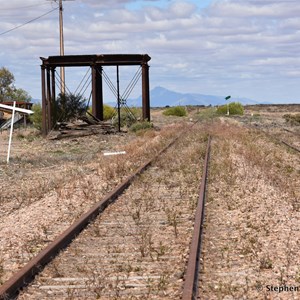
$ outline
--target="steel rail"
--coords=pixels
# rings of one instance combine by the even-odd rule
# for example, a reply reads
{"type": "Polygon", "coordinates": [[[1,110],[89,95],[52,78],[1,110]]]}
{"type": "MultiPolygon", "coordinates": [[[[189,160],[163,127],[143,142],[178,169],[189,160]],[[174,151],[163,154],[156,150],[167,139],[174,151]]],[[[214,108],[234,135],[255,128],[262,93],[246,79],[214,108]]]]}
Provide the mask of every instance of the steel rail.
{"type": "MultiPolygon", "coordinates": [[[[253,130],[259,131],[263,133],[269,138],[274,140],[279,143],[280,143],[297,152],[300,152],[300,149],[282,140],[278,138],[274,135],[269,133],[262,129],[253,127],[254,126],[246,126],[248,129],[253,130]]],[[[293,132],[295,135],[299,135],[298,134],[293,132]]],[[[284,130],[293,133],[285,129],[284,129],[284,130]]]]}
{"type": "Polygon", "coordinates": [[[166,146],[161,150],[154,157],[150,159],[140,167],[131,175],[130,175],[113,190],[100,201],[93,206],[90,210],[85,213],[66,230],[56,238],[44,249],[35,257],[32,259],[22,268],[3,284],[0,288],[0,300],[14,299],[18,294],[20,290],[31,283],[36,275],[41,272],[44,267],[55,258],[62,249],[66,248],[79,233],[113,202],[129,187],[134,179],[143,172],[165,152],[179,139],[191,129],[197,122],[195,122],[186,130],[182,132],[166,146]]]}
{"type": "Polygon", "coordinates": [[[262,132],[268,137],[275,140],[276,141],[282,144],[295,151],[300,152],[300,149],[299,149],[296,147],[278,138],[274,135],[267,132],[261,129],[262,132]]]}
{"type": "Polygon", "coordinates": [[[300,135],[300,133],[292,131],[286,128],[283,128],[283,130],[290,133],[299,137],[300,135]]]}
{"type": "Polygon", "coordinates": [[[203,169],[202,178],[200,186],[199,197],[195,215],[194,229],[189,253],[189,257],[185,274],[185,279],[183,289],[182,300],[187,300],[196,299],[197,295],[199,274],[199,263],[202,237],[202,228],[204,217],[204,208],[206,193],[206,185],[208,173],[209,160],[210,156],[211,142],[211,137],[209,137],[207,146],[205,159],[203,169]]]}
{"type": "Polygon", "coordinates": [[[295,151],[300,152],[300,149],[299,149],[296,147],[292,145],[291,145],[288,143],[282,140],[277,140],[279,141],[283,144],[292,149],[295,151]]]}

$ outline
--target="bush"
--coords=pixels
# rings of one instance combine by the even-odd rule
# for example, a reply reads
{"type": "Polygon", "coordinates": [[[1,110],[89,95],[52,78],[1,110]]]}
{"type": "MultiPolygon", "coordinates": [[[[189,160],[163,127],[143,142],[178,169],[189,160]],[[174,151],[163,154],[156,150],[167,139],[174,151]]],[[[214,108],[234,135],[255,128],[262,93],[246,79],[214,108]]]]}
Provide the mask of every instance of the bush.
{"type": "Polygon", "coordinates": [[[283,116],[283,117],[287,123],[290,123],[288,124],[299,126],[300,124],[300,114],[290,115],[292,114],[286,114],[284,115],[283,116]]]}
{"type": "Polygon", "coordinates": [[[58,122],[67,122],[79,117],[80,116],[84,115],[86,111],[86,101],[81,94],[73,94],[69,93],[71,94],[59,94],[54,105],[53,106],[53,120],[55,125],[57,121],[58,122]]]}
{"type": "Polygon", "coordinates": [[[115,112],[114,108],[106,104],[104,104],[103,107],[103,118],[104,120],[108,120],[112,119],[115,113],[115,112]]]}
{"type": "Polygon", "coordinates": [[[178,117],[186,116],[187,114],[187,113],[184,107],[180,106],[175,106],[177,107],[171,107],[164,110],[163,114],[167,116],[180,116],[178,117]]]}
{"type": "MultiPolygon", "coordinates": [[[[229,114],[232,115],[243,115],[244,113],[244,109],[241,103],[237,102],[232,102],[230,103],[229,104],[229,114]]],[[[224,105],[217,108],[217,114],[222,115],[226,115],[227,113],[227,105],[224,105]]]]}
{"type": "Polygon", "coordinates": [[[129,107],[130,112],[134,115],[136,119],[140,119],[142,116],[142,108],[138,107],[129,107]]]}
{"type": "Polygon", "coordinates": [[[198,118],[201,120],[208,120],[213,118],[217,116],[216,108],[212,107],[208,107],[210,108],[206,108],[202,110],[198,113],[198,118]]]}
{"type": "Polygon", "coordinates": [[[34,113],[29,116],[30,121],[32,122],[34,127],[39,130],[41,130],[42,126],[42,109],[41,104],[37,103],[39,104],[34,104],[31,109],[34,113]]]}
{"type": "Polygon", "coordinates": [[[137,122],[131,125],[129,129],[131,130],[129,131],[136,132],[141,130],[145,130],[148,129],[153,128],[153,124],[147,121],[143,121],[141,122],[137,122]]]}
{"type": "MultiPolygon", "coordinates": [[[[139,119],[140,119],[142,115],[142,111],[141,108],[131,107],[129,108],[121,107],[121,127],[127,125],[125,126],[130,126],[134,123],[139,119]]],[[[105,104],[103,106],[103,118],[105,121],[113,119],[113,124],[116,125],[118,124],[118,115],[117,108],[113,108],[112,106],[105,104]]],[[[90,108],[88,110],[91,115],[92,113],[92,107],[88,107],[90,108]]]]}
{"type": "MultiPolygon", "coordinates": [[[[140,119],[142,115],[142,110],[139,108],[133,107],[127,108],[129,107],[122,107],[120,111],[121,127],[125,126],[129,127],[135,123],[136,123],[138,119],[140,119]]],[[[117,111],[116,113],[113,120],[113,124],[117,126],[118,122],[118,116],[117,111]]]]}
{"type": "MultiPolygon", "coordinates": [[[[115,113],[116,113],[114,108],[112,106],[105,104],[103,106],[103,120],[107,121],[108,120],[112,119],[115,113]]],[[[92,113],[92,107],[89,107],[88,111],[91,115],[92,113]]]]}

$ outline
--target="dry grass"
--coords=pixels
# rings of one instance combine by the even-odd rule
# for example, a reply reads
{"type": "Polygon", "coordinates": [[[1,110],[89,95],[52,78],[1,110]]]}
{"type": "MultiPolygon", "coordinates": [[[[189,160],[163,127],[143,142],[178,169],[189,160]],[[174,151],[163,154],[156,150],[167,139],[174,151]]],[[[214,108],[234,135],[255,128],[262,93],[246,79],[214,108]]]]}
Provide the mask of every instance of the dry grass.
{"type": "MultiPolygon", "coordinates": [[[[282,113],[270,111],[253,116],[246,112],[244,119],[208,120],[206,125],[178,143],[177,150],[170,152],[158,161],[151,176],[142,175],[133,188],[139,192],[129,189],[123,207],[126,214],[118,214],[117,208],[111,208],[108,213],[116,213],[116,225],[112,225],[111,233],[117,228],[116,238],[132,237],[137,243],[133,249],[123,244],[112,244],[105,250],[112,258],[109,269],[102,268],[95,270],[93,259],[87,259],[81,264],[74,266],[73,273],[87,280],[71,283],[87,285],[93,299],[173,299],[180,296],[179,288],[175,294],[170,283],[175,280],[180,288],[183,271],[178,267],[185,265],[187,254],[186,238],[190,234],[193,223],[192,217],[196,204],[201,168],[198,163],[203,160],[208,131],[214,135],[208,198],[206,206],[207,218],[205,225],[201,295],[206,299],[271,299],[277,295],[266,291],[258,292],[256,287],[282,284],[299,285],[300,279],[299,257],[300,169],[299,155],[257,131],[249,130],[240,125],[240,121],[266,127],[270,132],[279,133],[284,120],[280,120],[282,113]],[[143,277],[142,284],[145,288],[142,298],[123,293],[130,288],[132,273],[143,277]],[[164,266],[164,261],[173,251],[165,235],[178,245],[178,262],[172,265],[172,271],[164,266]],[[159,277],[144,276],[147,272],[142,262],[160,263],[159,277]],[[130,256],[126,261],[121,254],[126,252],[133,253],[136,261],[130,256]],[[157,176],[160,169],[166,169],[162,176],[157,176]],[[108,298],[107,290],[115,291],[108,298]],[[183,212],[181,199],[185,199],[183,212]],[[186,221],[191,228],[185,227],[186,221]],[[160,228],[166,228],[159,233],[160,228]]],[[[0,281],[6,280],[11,273],[19,268],[98,199],[105,194],[142,163],[155,154],[187,125],[180,120],[168,118],[167,122],[177,122],[156,130],[151,130],[139,133],[104,137],[93,137],[57,142],[42,141],[37,138],[22,139],[19,149],[15,146],[12,163],[8,168],[4,162],[0,163],[0,178],[1,190],[0,209],[2,216],[0,224],[0,281]],[[126,156],[103,157],[103,151],[126,150],[126,156]]],[[[69,288],[64,295],[63,299],[87,299],[91,296],[80,295],[81,288],[69,288]]],[[[95,238],[109,238],[110,231],[104,226],[94,226],[91,235],[95,238]]],[[[49,270],[58,278],[65,276],[65,264],[55,263],[49,270]]],[[[79,254],[82,258],[86,253],[79,242],[72,250],[73,258],[79,254]]],[[[281,293],[281,299],[296,299],[296,293],[281,293]]],[[[165,124],[164,118],[159,111],[154,114],[158,124],[165,124]]],[[[297,145],[296,135],[291,134],[288,138],[297,145]]]]}
{"type": "MultiPolygon", "coordinates": [[[[211,129],[214,135],[212,162],[208,204],[207,205],[207,223],[205,228],[204,259],[201,294],[204,299],[222,299],[226,296],[233,299],[267,299],[274,296],[266,290],[266,285],[278,286],[283,284],[296,285],[296,277],[298,266],[300,262],[298,256],[300,245],[297,238],[300,226],[298,205],[300,193],[299,189],[300,183],[297,169],[299,165],[299,156],[294,153],[289,153],[281,144],[275,144],[264,135],[226,122],[219,122],[211,129]],[[263,287],[262,291],[256,290],[259,285],[263,287]]],[[[290,293],[281,293],[281,299],[295,299],[296,294],[290,293]]]]}
{"type": "Polygon", "coordinates": [[[20,162],[15,162],[9,166],[3,165],[1,182],[2,186],[0,206],[2,217],[0,225],[1,242],[0,247],[1,256],[5,256],[3,276],[4,281],[8,277],[48,243],[60,232],[64,230],[94,203],[99,200],[130,173],[155,154],[185,127],[185,123],[167,126],[158,131],[152,131],[141,136],[127,135],[103,137],[106,142],[99,137],[82,138],[82,140],[53,142],[47,141],[30,141],[32,151],[36,146],[40,151],[29,153],[29,159],[25,153],[20,162]],[[106,157],[102,155],[104,150],[125,150],[128,154],[121,156],[106,157]],[[79,153],[71,150],[75,146],[83,150],[79,153]],[[57,157],[53,158],[53,149],[56,149],[57,157]]]}
{"type": "MultiPolygon", "coordinates": [[[[100,218],[95,221],[71,246],[62,256],[55,259],[54,268],[50,265],[45,271],[41,278],[52,278],[63,272],[64,278],[89,278],[83,282],[86,288],[82,289],[74,287],[66,296],[63,290],[57,292],[56,297],[63,299],[80,299],[84,297],[92,299],[99,297],[103,299],[176,299],[180,297],[183,276],[193,224],[194,209],[197,198],[204,154],[206,146],[206,137],[202,131],[203,127],[198,127],[180,140],[167,152],[146,172],[138,178],[118,201],[106,209],[100,218]]],[[[21,299],[34,297],[36,291],[30,288],[26,294],[22,295],[21,299]]],[[[50,282],[36,284],[48,285],[50,282]]]]}

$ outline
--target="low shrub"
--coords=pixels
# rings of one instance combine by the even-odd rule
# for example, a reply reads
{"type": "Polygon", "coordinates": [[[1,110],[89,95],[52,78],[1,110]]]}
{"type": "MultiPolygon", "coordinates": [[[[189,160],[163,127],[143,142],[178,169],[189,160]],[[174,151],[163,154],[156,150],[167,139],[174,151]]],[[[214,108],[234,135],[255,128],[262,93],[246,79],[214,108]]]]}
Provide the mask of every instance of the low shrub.
{"type": "MultiPolygon", "coordinates": [[[[229,114],[232,115],[243,115],[244,113],[244,109],[242,104],[238,102],[232,102],[230,103],[229,104],[229,114]]],[[[227,105],[222,105],[217,108],[217,114],[222,115],[226,115],[227,113],[227,105]]]]}
{"type": "MultiPolygon", "coordinates": [[[[121,128],[122,127],[126,126],[129,127],[135,123],[140,119],[142,115],[142,110],[139,108],[133,107],[127,108],[129,107],[122,107],[120,111],[121,128]]],[[[118,116],[117,111],[115,115],[114,114],[113,123],[116,127],[118,123],[118,116]]]]}
{"type": "Polygon", "coordinates": [[[37,103],[39,104],[34,104],[31,109],[34,113],[29,116],[30,121],[32,122],[34,127],[39,130],[43,129],[42,128],[42,109],[41,104],[37,103]]]}
{"type": "Polygon", "coordinates": [[[284,115],[283,116],[283,117],[287,123],[290,123],[288,124],[299,126],[300,124],[300,114],[290,115],[292,114],[286,114],[284,115]]]}
{"type": "Polygon", "coordinates": [[[142,122],[137,122],[131,125],[129,129],[133,132],[137,132],[141,130],[145,130],[148,129],[153,128],[153,124],[151,122],[145,121],[140,121],[142,122]]]}
{"type": "Polygon", "coordinates": [[[184,107],[180,106],[176,106],[174,107],[170,107],[164,110],[163,114],[167,116],[180,116],[178,117],[186,116],[187,114],[186,109],[184,107]]]}
{"type": "Polygon", "coordinates": [[[105,104],[103,106],[103,116],[104,120],[108,120],[112,119],[115,113],[115,109],[109,105],[105,104]]]}
{"type": "MultiPolygon", "coordinates": [[[[105,104],[103,106],[103,119],[106,121],[112,119],[115,113],[116,113],[114,108],[112,106],[105,104]]],[[[88,111],[91,115],[92,113],[92,107],[89,107],[88,111]]]]}
{"type": "Polygon", "coordinates": [[[58,122],[68,122],[79,117],[80,116],[84,115],[86,111],[86,100],[82,95],[69,93],[63,94],[60,93],[57,97],[52,109],[53,119],[55,125],[58,122]]]}
{"type": "MultiPolygon", "coordinates": [[[[121,107],[120,112],[121,112],[120,116],[121,122],[121,127],[125,126],[129,127],[142,117],[142,110],[141,108],[133,107],[121,107]]],[[[103,116],[104,120],[112,120],[112,123],[117,126],[118,122],[118,113],[117,108],[115,108],[109,105],[105,104],[103,106],[103,116]]],[[[92,113],[92,108],[90,107],[88,111],[90,112],[88,113],[92,113]]]]}
{"type": "Polygon", "coordinates": [[[134,115],[136,119],[138,119],[142,117],[142,108],[140,107],[129,107],[130,112],[134,115]]]}
{"type": "Polygon", "coordinates": [[[197,115],[200,120],[208,120],[213,118],[217,116],[217,112],[216,108],[212,107],[208,107],[210,108],[206,108],[202,110],[197,114],[199,115],[197,115]]]}

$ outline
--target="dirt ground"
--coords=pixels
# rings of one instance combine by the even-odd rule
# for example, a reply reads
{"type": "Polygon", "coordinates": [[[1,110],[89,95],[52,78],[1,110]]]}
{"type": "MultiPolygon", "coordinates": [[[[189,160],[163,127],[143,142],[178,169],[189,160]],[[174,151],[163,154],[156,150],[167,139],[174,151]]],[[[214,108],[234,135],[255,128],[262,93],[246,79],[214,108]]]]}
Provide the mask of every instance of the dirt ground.
{"type": "Polygon", "coordinates": [[[204,237],[202,249],[201,270],[199,287],[199,298],[207,300],[216,299],[300,299],[300,262],[299,258],[300,246],[299,240],[300,222],[300,161],[299,152],[290,149],[277,140],[283,140],[299,148],[299,126],[292,126],[284,121],[283,116],[288,111],[292,113],[299,113],[299,109],[290,111],[286,107],[268,108],[257,111],[249,109],[243,117],[222,118],[211,127],[213,139],[211,164],[204,230],[204,237]]]}
{"type": "Polygon", "coordinates": [[[0,134],[0,283],[5,281],[59,233],[63,230],[98,199],[109,191],[142,162],[151,157],[172,139],[192,121],[198,120],[206,125],[202,129],[213,135],[213,139],[204,235],[199,292],[202,299],[300,299],[300,263],[299,259],[300,201],[300,154],[277,141],[283,140],[300,149],[300,126],[288,124],[283,118],[284,114],[300,113],[300,105],[297,106],[273,106],[247,107],[243,117],[216,117],[211,114],[211,109],[190,109],[189,115],[184,118],[163,116],[160,109],[152,112],[155,129],[140,133],[120,133],[112,135],[102,135],[53,141],[44,139],[31,130],[18,130],[14,132],[10,164],[6,164],[6,155],[8,139],[7,131],[0,134]],[[102,155],[106,151],[126,151],[127,155],[108,157],[102,155]],[[285,286],[291,290],[278,293],[278,289],[285,286]],[[299,292],[295,291],[299,286],[299,292]]]}
{"type": "Polygon", "coordinates": [[[193,217],[198,197],[198,192],[207,141],[207,137],[201,125],[196,123],[174,144],[155,161],[142,175],[137,177],[129,188],[111,205],[64,251],[36,278],[31,287],[27,289],[20,295],[19,299],[101,299],[105,300],[118,299],[180,299],[184,271],[189,249],[189,243],[193,229],[193,217]]]}
{"type": "Polygon", "coordinates": [[[0,184],[1,188],[0,199],[0,281],[2,282],[23,266],[29,259],[35,255],[85,211],[103,197],[135,169],[152,157],[170,141],[175,137],[190,123],[188,118],[166,118],[165,122],[161,122],[161,113],[153,114],[160,125],[149,131],[136,134],[131,132],[106,135],[99,135],[77,138],[58,140],[49,140],[36,135],[32,130],[18,130],[14,132],[10,164],[6,163],[6,151],[8,139],[8,133],[1,133],[1,149],[5,150],[1,156],[0,169],[0,184]],[[104,156],[104,152],[125,151],[127,155],[104,156]]]}

